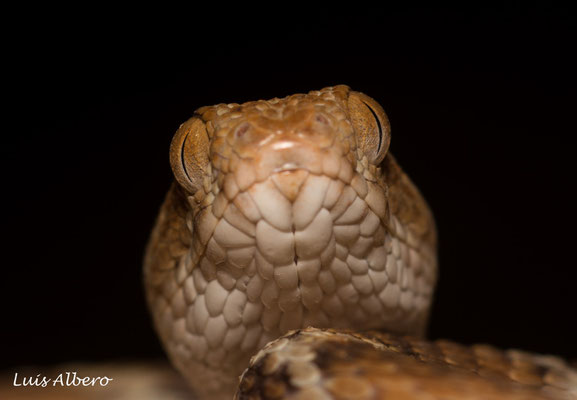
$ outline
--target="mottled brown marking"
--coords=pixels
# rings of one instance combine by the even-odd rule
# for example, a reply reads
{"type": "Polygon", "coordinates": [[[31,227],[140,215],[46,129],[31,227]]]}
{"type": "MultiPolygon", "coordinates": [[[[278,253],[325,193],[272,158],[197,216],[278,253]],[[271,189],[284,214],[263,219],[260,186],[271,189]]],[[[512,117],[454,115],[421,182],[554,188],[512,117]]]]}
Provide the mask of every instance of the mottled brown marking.
{"type": "MultiPolygon", "coordinates": [[[[308,351],[316,356],[311,362],[322,371],[323,380],[320,387],[315,386],[316,392],[320,390],[334,400],[361,398],[379,399],[484,400],[522,399],[526,400],[549,399],[571,399],[576,397],[566,390],[575,379],[576,372],[563,363],[556,366],[544,366],[539,356],[529,354],[523,360],[523,368],[510,370],[512,376],[479,374],[480,362],[479,348],[462,346],[448,341],[429,342],[375,332],[365,334],[334,330],[321,330],[310,328],[291,334],[289,345],[278,351],[287,355],[299,348],[301,353],[308,351]],[[428,348],[436,354],[433,358],[419,356],[427,352],[428,348]],[[555,384],[545,381],[544,376],[557,376],[555,384]],[[439,358],[439,354],[447,355],[439,358]]],[[[285,399],[297,399],[300,390],[312,388],[295,388],[294,392],[285,399]]],[[[251,391],[252,398],[268,399],[263,393],[251,391]]],[[[497,352],[507,359],[506,353],[491,348],[494,357],[497,352]]],[[[241,386],[237,395],[241,399],[245,394],[241,386]]],[[[511,356],[515,360],[513,364],[522,365],[517,356],[511,356]]],[[[484,365],[484,370],[491,369],[498,366],[484,365]]],[[[290,365],[291,359],[286,355],[285,364],[290,365]]],[[[276,352],[263,355],[265,359],[276,352]]],[[[248,374],[256,366],[252,366],[247,370],[248,374]]]]}

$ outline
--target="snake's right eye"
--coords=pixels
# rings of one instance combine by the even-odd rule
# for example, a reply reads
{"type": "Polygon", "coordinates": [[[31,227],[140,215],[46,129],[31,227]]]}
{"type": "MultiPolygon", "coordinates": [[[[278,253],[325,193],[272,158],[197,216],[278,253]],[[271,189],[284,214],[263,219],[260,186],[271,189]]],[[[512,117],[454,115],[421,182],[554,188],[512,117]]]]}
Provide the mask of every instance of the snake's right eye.
{"type": "Polygon", "coordinates": [[[367,157],[370,163],[377,165],[381,163],[387,153],[390,142],[390,125],[387,117],[383,109],[376,101],[360,92],[351,92],[349,96],[348,102],[351,120],[355,130],[358,146],[364,153],[367,157]]]}
{"type": "Polygon", "coordinates": [[[170,162],[176,181],[188,192],[192,194],[203,187],[203,180],[209,161],[209,140],[204,122],[197,117],[193,117],[182,125],[175,134],[171,143],[170,154],[170,162]]]}

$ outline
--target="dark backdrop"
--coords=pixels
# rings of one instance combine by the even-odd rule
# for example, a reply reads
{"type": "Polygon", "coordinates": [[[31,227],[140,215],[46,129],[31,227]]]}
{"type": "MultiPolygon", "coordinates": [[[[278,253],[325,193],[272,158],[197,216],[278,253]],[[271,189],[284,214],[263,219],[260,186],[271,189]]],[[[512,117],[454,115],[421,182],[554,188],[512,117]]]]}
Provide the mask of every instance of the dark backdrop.
{"type": "Polygon", "coordinates": [[[143,302],[141,263],[146,238],[171,179],[167,153],[173,131],[198,107],[221,102],[237,102],[281,96],[344,83],[379,100],[389,115],[393,128],[392,151],[426,197],[435,213],[439,231],[441,275],[431,321],[430,336],[451,338],[465,343],[484,342],[577,358],[575,315],[577,296],[575,184],[575,69],[574,54],[575,15],[572,10],[531,2],[507,2],[497,7],[405,7],[313,13],[309,10],[277,10],[265,15],[237,8],[223,17],[220,10],[185,10],[168,14],[154,10],[92,10],[57,19],[23,13],[13,36],[7,37],[4,62],[12,68],[4,77],[8,102],[2,136],[2,326],[2,362],[9,366],[77,360],[131,359],[162,356],[143,302]]]}

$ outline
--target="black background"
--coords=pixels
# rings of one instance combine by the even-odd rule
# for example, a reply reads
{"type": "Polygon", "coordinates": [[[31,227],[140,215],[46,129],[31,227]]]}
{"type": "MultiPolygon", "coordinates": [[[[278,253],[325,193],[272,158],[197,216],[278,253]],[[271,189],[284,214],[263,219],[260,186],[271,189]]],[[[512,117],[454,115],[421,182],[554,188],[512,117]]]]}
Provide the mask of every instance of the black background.
{"type": "Polygon", "coordinates": [[[5,36],[4,61],[10,72],[6,74],[4,97],[9,100],[2,137],[2,324],[2,362],[7,366],[54,363],[71,360],[91,361],[159,357],[163,356],[146,312],[141,282],[141,264],[144,245],[171,177],[167,150],[174,130],[198,107],[223,102],[239,102],[286,95],[344,83],[377,99],[388,113],[393,128],[392,151],[428,200],[436,216],[440,240],[440,279],[432,315],[430,336],[450,338],[465,343],[484,342],[577,358],[575,315],[577,300],[575,161],[575,12],[543,2],[506,2],[496,6],[389,6],[378,9],[315,11],[282,5],[265,13],[245,9],[197,10],[49,10],[57,14],[72,11],[74,16],[51,18],[38,9],[33,17],[24,10],[10,36],[5,36]]]}

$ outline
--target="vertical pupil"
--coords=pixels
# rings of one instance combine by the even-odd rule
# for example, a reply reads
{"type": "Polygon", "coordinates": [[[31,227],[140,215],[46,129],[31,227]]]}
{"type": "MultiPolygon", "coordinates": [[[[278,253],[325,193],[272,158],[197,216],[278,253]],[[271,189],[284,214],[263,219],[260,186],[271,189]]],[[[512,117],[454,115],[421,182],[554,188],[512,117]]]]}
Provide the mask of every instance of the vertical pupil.
{"type": "Polygon", "coordinates": [[[376,121],[378,126],[379,132],[379,140],[378,144],[377,153],[379,152],[382,144],[382,127],[379,119],[376,113],[367,103],[363,102],[368,109],[369,109],[376,121]]]}
{"type": "Polygon", "coordinates": [[[190,133],[187,133],[187,134],[183,141],[181,151],[181,163],[185,174],[190,181],[192,181],[192,180],[186,168],[185,153],[185,148],[186,142],[190,133]]]}

